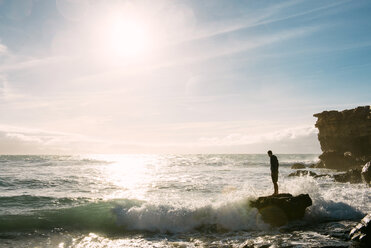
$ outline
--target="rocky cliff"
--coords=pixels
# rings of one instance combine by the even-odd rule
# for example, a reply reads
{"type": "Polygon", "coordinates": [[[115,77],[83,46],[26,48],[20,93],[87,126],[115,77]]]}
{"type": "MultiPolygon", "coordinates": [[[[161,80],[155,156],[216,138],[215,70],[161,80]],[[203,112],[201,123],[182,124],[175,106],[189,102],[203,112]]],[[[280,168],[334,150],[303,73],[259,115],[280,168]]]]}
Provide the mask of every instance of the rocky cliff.
{"type": "Polygon", "coordinates": [[[345,170],[357,166],[362,165],[371,160],[371,114],[370,105],[348,110],[340,111],[325,111],[321,113],[314,114],[314,116],[318,118],[315,125],[319,130],[318,138],[323,152],[320,156],[321,161],[326,168],[345,170]]]}

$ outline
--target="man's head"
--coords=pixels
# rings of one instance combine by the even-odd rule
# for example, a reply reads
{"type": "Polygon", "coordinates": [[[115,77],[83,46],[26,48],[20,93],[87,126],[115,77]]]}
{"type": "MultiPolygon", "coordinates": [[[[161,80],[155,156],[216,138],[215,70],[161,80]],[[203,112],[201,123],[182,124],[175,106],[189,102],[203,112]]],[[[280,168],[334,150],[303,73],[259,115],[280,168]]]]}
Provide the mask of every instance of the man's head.
{"type": "Polygon", "coordinates": [[[268,152],[267,152],[269,157],[271,157],[273,153],[272,152],[270,149],[268,152]]]}

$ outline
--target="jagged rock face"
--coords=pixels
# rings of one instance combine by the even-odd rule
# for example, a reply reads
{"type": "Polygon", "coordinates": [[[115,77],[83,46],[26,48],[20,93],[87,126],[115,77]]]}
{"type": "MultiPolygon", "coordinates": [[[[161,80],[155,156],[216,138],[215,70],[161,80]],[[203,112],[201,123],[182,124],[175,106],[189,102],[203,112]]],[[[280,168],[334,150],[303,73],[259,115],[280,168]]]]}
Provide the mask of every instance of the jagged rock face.
{"type": "Polygon", "coordinates": [[[308,194],[302,194],[294,197],[290,194],[281,194],[263,197],[260,197],[256,200],[250,202],[250,205],[258,209],[264,221],[274,226],[280,226],[286,224],[288,221],[302,218],[304,216],[306,208],[312,205],[312,201],[308,194]]]}
{"type": "Polygon", "coordinates": [[[326,111],[313,115],[318,118],[315,125],[319,130],[318,137],[323,153],[320,157],[326,168],[345,170],[351,167],[363,164],[371,159],[371,114],[370,105],[353,109],[341,111],[326,111]]]}

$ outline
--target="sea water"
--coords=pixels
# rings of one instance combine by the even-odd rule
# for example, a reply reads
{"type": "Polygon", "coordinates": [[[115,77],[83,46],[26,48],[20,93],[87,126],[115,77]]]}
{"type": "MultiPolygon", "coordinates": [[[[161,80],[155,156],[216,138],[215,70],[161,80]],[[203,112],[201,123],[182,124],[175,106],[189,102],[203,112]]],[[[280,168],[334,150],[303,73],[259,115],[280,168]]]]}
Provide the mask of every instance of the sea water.
{"type": "MultiPolygon", "coordinates": [[[[365,214],[371,211],[371,190],[367,185],[359,184],[337,183],[329,176],[317,178],[309,177],[288,177],[293,163],[300,162],[308,165],[318,161],[318,155],[277,155],[280,163],[278,184],[280,192],[296,195],[306,193],[312,198],[313,205],[307,209],[304,218],[281,227],[273,227],[263,221],[257,209],[250,207],[249,200],[272,194],[273,186],[270,176],[269,158],[266,154],[250,155],[95,155],[73,156],[0,156],[0,247],[217,247],[317,247],[332,246],[347,247],[352,244],[347,238],[347,233],[365,214]]],[[[333,174],[337,172],[322,169],[310,169],[319,174],[333,174]]]]}

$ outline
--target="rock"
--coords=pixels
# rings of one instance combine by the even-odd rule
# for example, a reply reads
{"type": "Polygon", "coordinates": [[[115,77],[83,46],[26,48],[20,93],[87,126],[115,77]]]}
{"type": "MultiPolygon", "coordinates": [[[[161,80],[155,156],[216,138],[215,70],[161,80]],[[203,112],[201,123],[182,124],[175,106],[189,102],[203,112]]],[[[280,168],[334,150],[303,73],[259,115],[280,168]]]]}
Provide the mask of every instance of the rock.
{"type": "Polygon", "coordinates": [[[359,164],[354,158],[355,157],[345,155],[345,153],[340,153],[336,151],[330,150],[331,151],[326,151],[322,153],[319,157],[323,163],[323,164],[325,168],[341,170],[345,170],[355,166],[359,164]]]}
{"type": "Polygon", "coordinates": [[[306,168],[304,164],[302,163],[294,163],[291,167],[291,169],[301,169],[306,168]]]}
{"type": "Polygon", "coordinates": [[[308,194],[302,194],[294,197],[290,194],[282,194],[274,195],[270,196],[260,197],[256,200],[250,202],[250,205],[258,209],[264,221],[274,226],[281,226],[285,224],[289,221],[299,219],[303,217],[305,213],[305,210],[307,207],[312,205],[312,201],[308,194]]]}
{"type": "Polygon", "coordinates": [[[320,159],[320,161],[316,163],[309,166],[309,168],[325,168],[324,164],[320,159]]]}
{"type": "Polygon", "coordinates": [[[318,118],[315,125],[319,130],[318,138],[323,152],[320,158],[326,168],[342,170],[347,170],[351,168],[365,163],[371,159],[371,114],[370,105],[342,111],[325,111],[321,113],[314,114],[314,116],[318,118]]]}
{"type": "Polygon", "coordinates": [[[288,175],[289,177],[298,176],[300,177],[305,176],[310,176],[316,178],[324,177],[327,176],[332,177],[331,175],[327,174],[321,174],[319,175],[314,172],[306,170],[298,170],[295,172],[291,173],[288,175]]]}
{"type": "Polygon", "coordinates": [[[315,175],[314,178],[327,177],[332,177],[332,175],[328,174],[321,174],[319,175],[315,175]]]}
{"type": "Polygon", "coordinates": [[[298,170],[295,172],[291,173],[288,175],[289,177],[298,176],[306,176],[308,175],[313,177],[318,175],[317,174],[311,171],[305,170],[298,170]]]}
{"type": "Polygon", "coordinates": [[[368,184],[370,184],[371,182],[371,161],[367,162],[363,167],[361,173],[362,181],[368,184]]]}
{"type": "Polygon", "coordinates": [[[335,181],[343,183],[349,182],[350,183],[362,183],[361,170],[362,169],[350,169],[352,170],[348,170],[346,173],[338,174],[333,176],[335,180],[335,181]]]}
{"type": "Polygon", "coordinates": [[[363,245],[367,245],[369,248],[371,244],[371,214],[368,214],[363,218],[359,224],[350,231],[349,236],[352,241],[356,241],[361,243],[363,245]]]}

